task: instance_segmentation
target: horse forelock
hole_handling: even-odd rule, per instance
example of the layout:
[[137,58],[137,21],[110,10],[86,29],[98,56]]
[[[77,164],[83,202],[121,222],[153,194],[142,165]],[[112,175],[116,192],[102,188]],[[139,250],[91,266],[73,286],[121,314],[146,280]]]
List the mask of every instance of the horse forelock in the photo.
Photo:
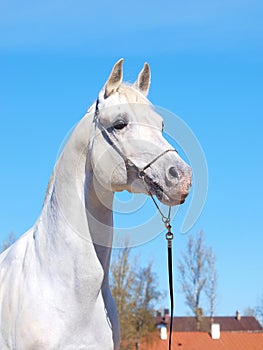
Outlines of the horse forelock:
[[135,84],[130,84],[126,82],[124,83],[122,83],[118,89],[118,92],[120,95],[125,97],[128,103],[134,103],[149,104],[149,100],[133,85]]

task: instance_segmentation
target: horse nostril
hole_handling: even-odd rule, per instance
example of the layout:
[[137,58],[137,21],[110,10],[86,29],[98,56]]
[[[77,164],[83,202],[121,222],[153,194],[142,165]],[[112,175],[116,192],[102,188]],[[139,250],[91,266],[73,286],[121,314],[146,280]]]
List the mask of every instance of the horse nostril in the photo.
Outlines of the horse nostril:
[[179,175],[175,167],[171,167],[169,170],[170,175],[175,178],[179,178]]

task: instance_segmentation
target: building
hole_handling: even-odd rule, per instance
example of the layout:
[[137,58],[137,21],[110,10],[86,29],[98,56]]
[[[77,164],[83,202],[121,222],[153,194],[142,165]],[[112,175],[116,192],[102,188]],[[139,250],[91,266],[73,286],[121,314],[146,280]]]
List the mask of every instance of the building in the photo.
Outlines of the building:
[[[193,332],[197,331],[210,332],[211,328],[211,323],[220,324],[220,331],[239,331],[262,332],[263,328],[256,318],[252,316],[241,316],[240,312],[237,311],[235,316],[221,316],[213,317],[213,320],[209,317],[202,317],[198,322],[196,317],[173,317],[173,331],[178,332]],[[170,320],[170,316],[166,311],[163,316],[159,315],[157,316],[155,321],[156,325],[163,325],[169,328]]]
[[[220,339],[213,339],[210,333],[206,332],[173,332],[172,337],[172,349],[175,350],[263,350],[263,332],[243,332],[220,332]],[[161,340],[157,332],[152,335],[151,339],[147,339],[147,341],[142,341],[140,345],[140,350],[168,350],[168,340]]]
[[[199,325],[195,317],[173,317],[172,349],[189,350],[263,350],[263,328],[255,318],[251,316],[246,316],[242,317],[238,311],[235,316],[225,317],[214,317],[212,320],[208,317],[204,317],[200,320]],[[140,350],[168,350],[168,341],[169,335],[167,329],[169,328],[170,316],[166,312],[164,316],[158,315],[156,318],[156,323],[158,330],[142,341],[140,345]]]

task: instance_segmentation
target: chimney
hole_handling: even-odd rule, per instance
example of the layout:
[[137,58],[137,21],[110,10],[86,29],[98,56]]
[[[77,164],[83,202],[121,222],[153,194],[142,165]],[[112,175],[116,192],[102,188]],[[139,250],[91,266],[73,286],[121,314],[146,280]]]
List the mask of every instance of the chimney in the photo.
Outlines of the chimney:
[[160,327],[160,339],[163,340],[167,340],[168,336],[167,338],[167,327],[163,325],[163,326]]
[[212,339],[216,340],[220,339],[220,324],[212,323],[211,326],[211,335]]
[[165,309],[164,310],[164,316],[169,315],[169,309],[167,308]]
[[236,320],[240,321],[241,319],[241,315],[240,311],[236,311]]
[[169,309],[164,309],[164,314],[163,318],[164,322],[168,324],[170,320],[170,318]]
[[162,312],[159,310],[157,310],[156,313],[156,317],[161,317],[162,316]]

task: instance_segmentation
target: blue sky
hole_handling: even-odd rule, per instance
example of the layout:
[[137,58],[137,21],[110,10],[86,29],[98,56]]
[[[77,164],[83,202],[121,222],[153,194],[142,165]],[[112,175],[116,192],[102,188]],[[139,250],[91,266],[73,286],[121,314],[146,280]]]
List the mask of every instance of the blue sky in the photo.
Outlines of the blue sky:
[[[11,1],[3,0],[0,4],[0,103],[1,128],[0,149],[1,164],[0,179],[0,238],[4,239],[11,230],[18,237],[33,224],[39,214],[48,180],[53,168],[60,145],[64,137],[71,128],[83,115],[104,83],[115,61],[121,57],[125,57],[124,74],[126,80],[133,81],[145,61],[149,62],[152,72],[152,82],[149,98],[153,103],[177,114],[190,126],[203,148],[207,160],[209,176],[209,188],[204,210],[196,223],[189,233],[195,234],[202,229],[205,233],[207,245],[211,245],[216,255],[219,278],[217,314],[232,315],[238,308],[242,312],[247,306],[254,307],[263,291],[262,270],[263,266],[262,251],[263,242],[261,201],[263,193],[260,180],[263,172],[262,153],[263,30],[262,25],[263,3],[255,0],[209,1],[188,1],[183,3],[174,1],[93,2],[81,1]],[[154,240],[135,249],[134,254],[140,254],[143,263],[152,259],[160,281],[160,287],[165,290],[167,285],[165,238],[161,235]],[[189,236],[180,234],[180,217],[174,224],[176,235],[174,243],[175,262],[185,245]],[[177,280],[175,275],[176,314],[181,315],[187,312]],[[187,210],[187,203],[179,210],[182,217]],[[167,307],[168,299],[160,306]]]

